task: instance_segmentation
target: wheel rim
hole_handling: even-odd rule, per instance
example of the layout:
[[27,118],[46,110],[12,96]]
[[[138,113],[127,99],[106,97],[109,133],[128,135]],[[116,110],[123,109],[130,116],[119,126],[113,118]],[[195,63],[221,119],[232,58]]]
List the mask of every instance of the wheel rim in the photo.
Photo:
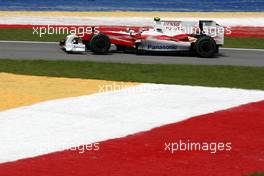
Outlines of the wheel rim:
[[100,39],[97,39],[95,43],[95,47],[98,49],[105,49],[106,47],[106,41],[102,38],[98,38]]
[[202,53],[207,53],[212,51],[213,47],[212,43],[211,43],[207,40],[206,40],[202,42],[200,47],[200,51],[204,52]]

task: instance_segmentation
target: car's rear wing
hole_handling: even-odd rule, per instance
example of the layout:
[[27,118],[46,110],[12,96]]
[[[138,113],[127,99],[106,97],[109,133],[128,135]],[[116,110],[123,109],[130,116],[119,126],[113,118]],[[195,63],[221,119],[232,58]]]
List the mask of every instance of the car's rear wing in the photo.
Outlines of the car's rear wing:
[[224,27],[219,25],[215,21],[209,20],[189,21],[181,21],[163,20],[155,20],[154,27],[155,30],[161,30],[165,33],[169,35],[175,35],[184,33],[188,34],[201,35],[207,35],[212,37],[216,41],[217,45],[223,45],[224,43]]

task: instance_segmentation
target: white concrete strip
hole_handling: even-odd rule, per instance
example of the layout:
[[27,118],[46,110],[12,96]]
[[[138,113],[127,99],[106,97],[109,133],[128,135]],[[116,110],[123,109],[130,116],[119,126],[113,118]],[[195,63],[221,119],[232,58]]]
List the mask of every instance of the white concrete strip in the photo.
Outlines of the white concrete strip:
[[66,147],[82,145],[110,139],[124,137],[128,135],[147,130],[167,124],[178,122],[192,117],[209,113],[257,101],[264,100],[264,91],[200,87],[171,85],[153,84],[144,84],[119,91],[95,94],[88,96],[83,96],[49,101],[25,107],[18,108],[0,112],[0,163],[41,155],[62,150]]
[[[54,16],[56,17],[48,16],[35,16],[31,17],[27,16],[0,16],[0,24],[21,24],[28,25],[26,24],[41,25],[111,25],[134,26],[153,26],[153,18],[145,17],[75,17],[68,17],[60,16],[62,17]],[[203,20],[213,20],[224,26],[264,26],[264,18],[211,18],[207,18],[203,18]],[[168,20],[186,20],[190,21],[195,20],[201,20],[201,18],[184,18],[178,17],[180,18],[162,18]]]

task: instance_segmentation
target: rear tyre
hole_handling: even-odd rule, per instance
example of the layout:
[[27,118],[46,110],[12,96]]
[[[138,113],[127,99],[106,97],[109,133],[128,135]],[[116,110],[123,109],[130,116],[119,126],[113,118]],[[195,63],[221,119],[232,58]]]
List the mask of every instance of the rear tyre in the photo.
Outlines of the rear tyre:
[[106,54],[108,52],[111,45],[109,37],[103,34],[96,34],[98,35],[94,35],[91,39],[90,43],[90,47],[91,51],[95,53],[96,54]]
[[198,38],[194,45],[194,50],[199,57],[208,58],[213,57],[217,51],[217,47],[216,43],[214,39],[208,36],[200,36],[202,37]]

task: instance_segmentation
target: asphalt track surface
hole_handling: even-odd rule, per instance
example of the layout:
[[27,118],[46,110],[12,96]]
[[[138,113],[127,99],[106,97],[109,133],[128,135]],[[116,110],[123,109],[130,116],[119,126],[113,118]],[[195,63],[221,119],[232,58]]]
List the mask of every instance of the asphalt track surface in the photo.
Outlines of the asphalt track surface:
[[230,49],[221,49],[220,54],[213,58],[200,58],[188,55],[138,55],[126,53],[110,53],[106,55],[95,55],[89,52],[82,54],[68,54],[61,50],[57,43],[25,42],[20,42],[0,41],[0,59],[8,59],[31,60],[60,60],[93,61],[107,62],[126,63],[153,64],[185,64],[208,65],[222,65],[245,66],[253,66],[260,67],[264,66],[264,50],[252,50]]

